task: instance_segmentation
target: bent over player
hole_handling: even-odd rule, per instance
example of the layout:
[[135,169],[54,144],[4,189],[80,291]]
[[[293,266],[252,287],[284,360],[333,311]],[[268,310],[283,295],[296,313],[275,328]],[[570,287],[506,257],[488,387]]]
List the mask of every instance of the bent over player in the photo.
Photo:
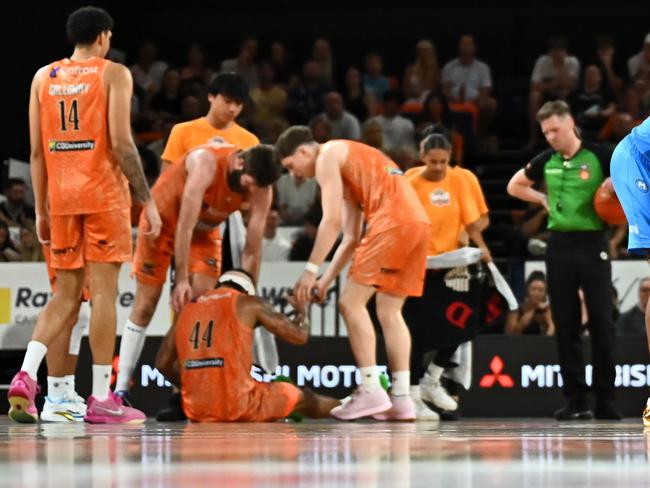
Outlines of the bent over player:
[[[309,261],[294,290],[297,299],[303,304],[310,300],[314,289],[321,300],[334,279],[354,255],[348,280],[340,300],[340,310],[346,321],[351,347],[362,374],[362,384],[350,401],[332,411],[332,415],[342,419],[352,419],[374,415],[381,420],[413,420],[415,416],[414,406],[409,394],[410,335],[402,314],[402,307],[407,296],[420,296],[423,290],[429,227],[428,218],[415,193],[395,163],[377,149],[354,141],[334,140],[322,145],[315,142],[308,127],[295,126],[286,130],[277,141],[276,148],[284,166],[295,175],[304,178],[316,178],[320,186],[323,214]],[[376,362],[376,337],[366,305],[375,292],[377,315],[383,331],[392,375],[391,397],[381,388]],[[324,275],[317,280],[319,269],[342,229],[343,239]],[[366,233],[359,243],[364,217],[367,224]]]
[[[250,210],[241,266],[254,276],[258,273],[261,255],[261,245],[266,218],[272,199],[272,185],[279,177],[281,168],[272,146],[260,145],[241,151],[231,146],[205,144],[191,151],[184,157],[182,163],[173,165],[160,176],[152,190],[154,199],[159,208],[164,225],[160,235],[155,241],[138,237],[133,264],[133,271],[137,280],[135,302],[126,326],[148,327],[158,303],[172,257],[175,257],[176,283],[173,296],[174,306],[177,311],[194,295],[213,289],[221,271],[221,238],[218,227],[231,213],[241,209],[246,201]],[[121,350],[119,378],[130,378],[137,363],[142,347]],[[140,226],[147,224],[142,220]]]

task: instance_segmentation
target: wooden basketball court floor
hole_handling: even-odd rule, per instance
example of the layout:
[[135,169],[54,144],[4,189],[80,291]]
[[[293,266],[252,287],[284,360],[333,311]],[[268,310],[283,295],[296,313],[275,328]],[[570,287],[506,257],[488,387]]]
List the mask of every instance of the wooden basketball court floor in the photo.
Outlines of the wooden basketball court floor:
[[152,420],[141,426],[96,426],[85,424],[16,424],[5,418],[0,421],[0,486],[21,487],[41,486],[54,487],[229,487],[310,487],[314,486],[351,487],[524,487],[650,487],[650,432],[645,432],[638,418],[621,422],[558,422],[538,419],[472,420],[449,422],[384,423],[367,421],[347,423],[328,421],[294,423],[230,424],[158,423]]

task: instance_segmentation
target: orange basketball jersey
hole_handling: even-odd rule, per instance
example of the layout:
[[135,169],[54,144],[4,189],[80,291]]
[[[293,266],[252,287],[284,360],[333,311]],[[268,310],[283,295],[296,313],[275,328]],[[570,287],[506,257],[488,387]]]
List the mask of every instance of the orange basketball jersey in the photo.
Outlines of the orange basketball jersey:
[[82,61],[73,61],[68,58],[49,64],[39,92],[41,135],[48,176],[48,198],[50,213],[54,215],[67,215],[95,213],[130,207],[131,202],[128,182],[111,150],[108,125],[108,97],[104,82],[104,72],[110,61],[98,58],[92,58]]
[[[216,161],[216,173],[212,183],[205,192],[199,217],[199,230],[211,230],[216,227],[222,222],[233,212],[240,209],[244,201],[244,195],[231,190],[227,182],[229,157],[238,150],[231,147],[215,147],[208,144],[199,147],[210,151],[214,154]],[[152,190],[153,196],[163,221],[163,226],[175,230],[187,175],[183,157],[183,164],[175,165],[160,175]]]
[[183,409],[190,420],[207,422],[214,421],[247,421],[272,420],[288,414],[296,403],[283,394],[269,394],[270,391],[283,391],[275,386],[257,382],[250,375],[252,364],[253,329],[242,324],[237,320],[235,308],[236,300],[241,293],[231,289],[217,289],[206,293],[184,307],[178,319],[175,339],[182,385]]
[[365,218],[368,224],[368,234],[376,234],[404,224],[416,222],[428,223],[428,218],[414,191],[407,182],[398,166],[379,150],[361,143],[344,140],[349,150],[348,157],[341,169],[342,180],[349,196],[356,202],[362,206]]

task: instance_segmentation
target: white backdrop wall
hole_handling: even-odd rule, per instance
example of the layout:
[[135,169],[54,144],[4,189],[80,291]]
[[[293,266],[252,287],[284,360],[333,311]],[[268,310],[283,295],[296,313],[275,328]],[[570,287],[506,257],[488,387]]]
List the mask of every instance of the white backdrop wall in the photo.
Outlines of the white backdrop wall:
[[[24,348],[29,340],[38,314],[52,296],[44,263],[0,263],[0,349],[17,349]],[[296,280],[304,269],[304,263],[263,263],[258,292],[275,303],[284,291],[292,288]],[[122,268],[119,279],[117,306],[117,326],[119,334],[128,317],[135,295],[135,282],[130,276],[130,264]],[[313,306],[311,312],[312,334],[317,335],[335,336],[336,312],[335,304],[333,300],[322,307]],[[165,334],[171,322],[171,311],[169,305],[170,282],[169,278],[164,287],[160,302],[146,334],[159,336]],[[83,303],[80,313],[80,320],[87,324],[90,313],[89,303]]]

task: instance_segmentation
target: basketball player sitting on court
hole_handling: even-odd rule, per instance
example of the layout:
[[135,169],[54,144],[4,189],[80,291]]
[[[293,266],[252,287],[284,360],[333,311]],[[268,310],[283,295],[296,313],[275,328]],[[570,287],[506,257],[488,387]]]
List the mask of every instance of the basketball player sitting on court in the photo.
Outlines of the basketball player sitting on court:
[[225,272],[218,280],[217,288],[201,295],[184,306],[175,325],[170,329],[161,346],[156,359],[156,367],[174,384],[181,387],[183,410],[190,420],[201,422],[217,422],[238,421],[259,422],[279,420],[295,411],[313,418],[327,417],[331,409],[341,404],[338,400],[318,395],[307,389],[300,389],[291,384],[283,382],[265,383],[255,381],[251,376],[253,341],[253,332],[258,323],[288,343],[299,345],[305,344],[309,336],[309,323],[304,309],[298,308],[293,320],[275,311],[269,303],[255,296],[255,287],[249,274],[240,269]]

